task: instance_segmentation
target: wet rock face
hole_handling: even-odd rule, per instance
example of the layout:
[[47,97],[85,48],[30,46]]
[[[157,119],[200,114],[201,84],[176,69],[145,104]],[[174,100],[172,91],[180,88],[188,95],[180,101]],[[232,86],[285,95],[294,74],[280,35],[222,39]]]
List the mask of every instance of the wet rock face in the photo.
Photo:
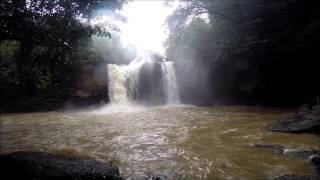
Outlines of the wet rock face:
[[285,119],[280,120],[267,126],[267,129],[271,131],[287,132],[296,133],[310,132],[313,133],[320,133],[320,103],[309,108],[307,108],[304,106],[294,115]]
[[[298,158],[296,159],[312,160],[315,158],[320,158],[320,152],[316,150],[311,150],[307,151],[301,151],[287,152],[286,154],[291,157]],[[316,165],[315,163],[315,165],[320,167],[320,164]]]
[[67,108],[78,108],[102,104],[100,103],[105,103],[109,102],[108,89],[108,81],[107,77],[108,73],[107,65],[104,63],[86,63],[80,67],[75,77],[70,89],[70,97],[65,101],[64,106]]
[[4,155],[0,155],[0,164],[1,172],[0,179],[19,179],[32,180],[36,179],[39,180],[71,180],[75,179],[82,180],[121,180],[120,174],[118,168],[114,166],[106,164],[102,162],[91,159],[75,157],[70,157],[39,152],[15,152],[15,153]]
[[163,82],[164,82],[162,73],[161,64],[158,62],[154,62],[150,63],[145,63],[142,67],[139,76],[138,90],[137,92],[136,99],[140,102],[147,104],[154,105],[161,105],[165,104],[165,94],[163,90],[164,85]]

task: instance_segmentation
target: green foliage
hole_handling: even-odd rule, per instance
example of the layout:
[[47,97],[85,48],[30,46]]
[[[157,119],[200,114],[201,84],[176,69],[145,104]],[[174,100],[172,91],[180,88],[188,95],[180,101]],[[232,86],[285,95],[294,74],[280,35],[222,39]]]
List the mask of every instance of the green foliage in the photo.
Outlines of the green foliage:
[[77,69],[81,64],[89,62],[94,63],[102,60],[99,56],[96,49],[92,47],[91,39],[93,35],[106,39],[111,37],[110,29],[107,29],[101,26],[94,26],[90,24],[90,20],[101,10],[117,11],[127,1],[123,0],[20,0],[10,1],[0,1],[0,80],[1,86],[0,90],[2,103],[9,99],[26,101],[29,99],[34,102],[38,102],[45,103],[49,101],[61,101],[70,95],[72,88],[72,81],[77,73]]
[[173,60],[178,61],[184,59],[192,59],[201,56],[201,52],[198,51],[207,50],[203,47],[205,47],[211,43],[207,41],[211,38],[208,36],[211,29],[211,25],[207,23],[202,19],[200,18],[196,18],[188,25],[184,28],[182,32],[172,34],[167,42],[168,44],[168,50],[167,52],[169,56],[168,57]]
[[42,46],[50,48],[50,55],[47,59],[50,63],[55,64],[65,63],[66,57],[69,52],[70,54],[73,48],[77,48],[82,41],[89,38],[94,34],[96,34],[100,36],[111,37],[110,32],[103,28],[90,25],[89,21],[97,10],[102,9],[109,9],[113,10],[121,8],[124,1],[110,0],[92,0],[94,1],[64,0],[51,1],[47,0],[20,0],[18,1],[5,1],[0,3],[0,40],[7,39],[13,39],[21,42],[20,46],[21,50],[20,52],[21,56],[20,60],[29,63],[32,50],[35,46]]
[[15,58],[15,54],[16,54],[18,50],[19,44],[17,41],[3,41],[0,45],[0,78],[1,80],[5,80],[13,83],[17,83],[17,79],[14,78],[15,76],[17,65],[16,67]]
[[[300,0],[266,1],[262,0],[250,1],[228,0],[185,0],[168,20],[168,27],[170,31],[170,38],[167,43],[169,47],[167,53],[168,58],[174,61],[184,69],[188,69],[192,74],[184,72],[182,77],[189,75],[188,81],[180,77],[180,85],[184,86],[186,99],[194,94],[206,94],[215,100],[219,98],[243,102],[261,101],[268,102],[290,102],[296,100],[300,103],[317,95],[319,90],[312,82],[316,82],[316,63],[313,56],[318,56],[315,49],[320,39],[318,31],[320,30],[320,18],[319,3]],[[195,85],[192,81],[192,76],[199,81],[208,81],[203,85],[196,84],[201,90],[191,87]],[[205,15],[208,17],[209,23],[200,23],[199,19]],[[203,71],[197,75],[198,70]],[[202,99],[209,99],[207,96]]]

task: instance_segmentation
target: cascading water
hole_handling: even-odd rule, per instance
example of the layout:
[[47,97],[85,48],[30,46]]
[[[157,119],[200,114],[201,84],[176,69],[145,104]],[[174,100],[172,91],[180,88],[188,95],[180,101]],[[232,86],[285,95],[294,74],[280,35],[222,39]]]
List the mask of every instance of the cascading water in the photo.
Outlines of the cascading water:
[[126,71],[127,71],[125,66],[120,66],[112,64],[109,64],[108,67],[108,77],[109,83],[108,87],[110,100],[112,103],[119,104],[126,104],[129,102],[127,93],[126,82]]
[[139,58],[137,58],[128,65],[122,65],[108,64],[108,76],[109,84],[108,88],[109,92],[110,102],[114,104],[128,104],[128,103],[133,101],[135,92],[137,91],[137,87],[139,72],[140,69],[143,64],[142,60]]
[[[141,86],[148,87],[147,84],[142,84],[146,82],[139,82],[140,78],[140,71],[144,64],[149,63],[160,63],[162,73],[159,75],[162,76],[163,83],[163,92],[166,100],[166,104],[176,104],[180,103],[178,90],[176,82],[176,78],[174,66],[173,62],[160,61],[156,62],[151,60],[150,55],[145,55],[145,56],[137,58],[128,65],[122,65],[108,64],[108,72],[109,86],[108,86],[110,101],[113,104],[126,104],[136,101],[137,95],[142,92],[139,92],[139,86],[141,89]],[[149,86],[153,86],[152,82]],[[150,90],[153,91],[153,89]]]
[[166,95],[168,104],[179,104],[180,102],[180,100],[177,85],[175,70],[173,62],[163,62],[162,64],[161,62],[162,71],[165,82],[164,85],[164,91]]

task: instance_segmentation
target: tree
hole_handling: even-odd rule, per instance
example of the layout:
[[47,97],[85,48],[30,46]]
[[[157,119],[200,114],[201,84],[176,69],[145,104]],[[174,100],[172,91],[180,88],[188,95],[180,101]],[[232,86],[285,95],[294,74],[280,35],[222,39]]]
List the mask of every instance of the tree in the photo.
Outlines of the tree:
[[[179,61],[181,53],[184,58],[191,59],[196,64],[205,63],[204,67],[210,67],[207,73],[212,86],[211,93],[215,99],[227,99],[233,102],[281,104],[287,104],[302,103],[315,96],[320,92],[316,84],[316,62],[312,56],[317,56],[315,48],[320,39],[316,32],[320,30],[320,19],[319,2],[298,0],[271,1],[257,0],[253,1],[225,0],[185,0],[178,8],[172,16],[168,18],[168,25],[170,33],[167,56],[175,61]],[[193,23],[200,17],[204,17],[205,14],[208,18],[211,28],[201,28],[201,24]],[[200,35],[190,34],[187,30],[191,28],[195,29],[199,28],[207,32]],[[190,48],[182,53],[177,50],[182,47]],[[190,51],[198,55],[190,58]],[[192,71],[198,71],[195,67]],[[196,43],[200,45],[195,48]],[[191,97],[192,93],[187,95]]]
[[[2,87],[0,92],[7,91],[7,94],[3,93],[1,99],[11,97],[22,98],[25,102],[29,98],[52,99],[64,99],[69,95],[71,82],[77,71],[77,66],[85,57],[95,61],[96,56],[94,51],[89,48],[92,35],[111,38],[110,30],[105,27],[99,26],[95,26],[90,23],[93,18],[98,15],[100,11],[106,10],[113,11],[116,15],[116,10],[120,9],[127,0],[20,0],[0,1],[0,45],[1,43],[0,75]],[[2,48],[7,44],[9,48]],[[11,96],[7,96],[8,92]]]
[[[110,31],[101,27],[91,25],[90,21],[98,10],[104,9],[115,10],[121,8],[125,0],[58,0],[54,1],[48,0],[10,0],[0,2],[0,42],[7,40],[14,40],[19,42],[19,48],[16,59],[17,61],[17,70],[19,74],[19,78],[21,85],[26,87],[30,93],[35,92],[36,86],[35,79],[39,78],[35,71],[41,69],[39,65],[47,64],[51,71],[65,64],[73,63],[72,53],[81,45],[90,38],[93,34],[111,37]],[[45,51],[45,58],[36,58],[39,50]]]
[[9,39],[21,41],[21,51],[22,59],[28,60],[34,46],[39,45],[54,47],[58,49],[57,51],[67,50],[74,46],[76,47],[81,39],[89,37],[93,34],[108,36],[110,36],[110,33],[99,27],[94,27],[89,23],[95,12],[100,9],[105,9],[105,8],[114,10],[120,8],[124,1],[110,0],[90,0],[60,0],[56,1],[44,0],[19,0],[15,1],[2,1],[0,5],[0,39],[2,40]]

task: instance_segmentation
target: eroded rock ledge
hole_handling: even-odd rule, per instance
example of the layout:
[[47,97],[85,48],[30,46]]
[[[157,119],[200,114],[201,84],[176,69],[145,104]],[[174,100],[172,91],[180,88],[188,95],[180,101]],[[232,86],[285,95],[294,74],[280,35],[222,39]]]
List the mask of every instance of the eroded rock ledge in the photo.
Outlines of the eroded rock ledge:
[[10,154],[0,155],[0,166],[1,172],[0,179],[13,179],[36,180],[103,180],[123,180],[120,176],[119,169],[115,166],[91,159],[87,158],[73,157],[58,155],[40,152],[16,152]]
[[320,104],[313,105],[315,106],[304,105],[300,108],[296,114],[287,118],[277,121],[267,126],[267,129],[271,131],[285,132],[294,133],[306,133],[304,132],[311,133],[315,133],[319,134],[320,132]]

